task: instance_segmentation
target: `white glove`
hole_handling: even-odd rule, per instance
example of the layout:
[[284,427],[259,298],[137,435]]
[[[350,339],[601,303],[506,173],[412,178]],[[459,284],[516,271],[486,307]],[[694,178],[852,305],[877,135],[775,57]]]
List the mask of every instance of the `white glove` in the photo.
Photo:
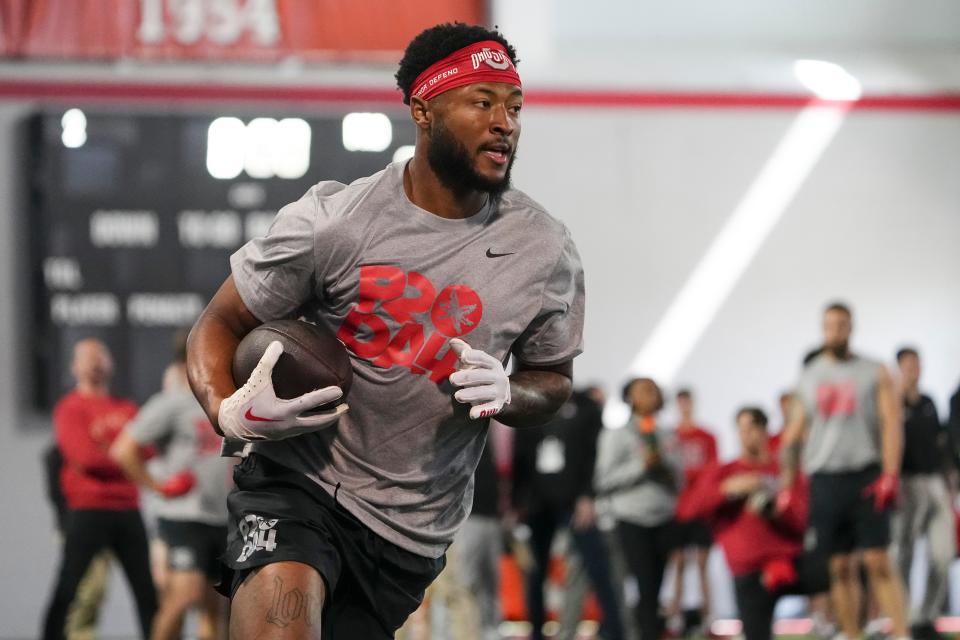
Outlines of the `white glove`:
[[331,386],[315,390],[293,399],[277,399],[272,381],[272,371],[283,351],[283,346],[278,340],[269,344],[262,357],[245,384],[229,397],[223,400],[219,409],[219,425],[225,437],[244,441],[261,440],[279,440],[317,431],[335,423],[339,417],[348,411],[348,405],[344,403],[309,416],[300,416],[303,412],[340,399],[343,394],[339,387]]
[[496,415],[511,401],[510,381],[500,361],[483,351],[472,348],[462,340],[455,338],[450,340],[450,345],[458,356],[462,367],[450,375],[449,379],[451,383],[461,388],[453,395],[458,402],[472,405],[469,415],[471,419],[486,418]]

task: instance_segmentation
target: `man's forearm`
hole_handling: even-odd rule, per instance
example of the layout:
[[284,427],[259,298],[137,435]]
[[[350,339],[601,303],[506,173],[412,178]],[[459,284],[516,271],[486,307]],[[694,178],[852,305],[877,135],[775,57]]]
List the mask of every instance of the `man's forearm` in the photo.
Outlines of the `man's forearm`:
[[570,396],[572,388],[572,380],[567,376],[558,372],[538,370],[521,370],[510,375],[510,384],[511,402],[496,418],[498,422],[513,427],[526,427],[540,425],[550,420]]
[[882,464],[883,472],[887,474],[898,475],[900,470],[902,459],[902,433],[900,424],[896,419],[884,419],[882,443]]
[[192,390],[219,435],[223,435],[219,425],[219,410],[221,402],[236,391],[232,373],[232,358],[241,339],[262,322],[247,309],[240,296],[232,276],[229,276],[202,313],[189,334],[187,344],[187,375]]
[[785,485],[790,486],[794,483],[799,473],[802,450],[802,441],[798,439],[785,439],[781,449],[781,473]]
[[883,473],[890,475],[898,475],[902,461],[903,421],[903,417],[901,408],[903,401],[900,395],[896,390],[891,376],[885,367],[880,367],[877,400],[881,426],[881,445],[882,467]]
[[187,346],[187,371],[191,389],[219,435],[223,435],[218,423],[218,412],[221,401],[231,395],[236,389],[232,376],[232,364],[227,355],[235,352],[240,340],[224,321],[215,314],[206,311],[198,320],[189,335]]
[[124,432],[115,440],[108,453],[129,479],[140,486],[156,491],[158,490],[158,484],[148,471],[142,457],[139,444],[128,432]]

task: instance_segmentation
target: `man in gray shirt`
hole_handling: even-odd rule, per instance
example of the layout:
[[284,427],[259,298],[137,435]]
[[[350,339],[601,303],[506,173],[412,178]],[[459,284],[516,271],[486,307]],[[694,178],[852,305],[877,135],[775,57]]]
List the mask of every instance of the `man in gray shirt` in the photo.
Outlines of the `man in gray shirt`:
[[902,423],[900,407],[890,374],[879,362],[851,353],[848,342],[852,331],[852,313],[846,305],[837,302],[826,307],[823,318],[824,350],[805,367],[796,389],[796,399],[782,442],[785,487],[777,501],[788,502],[792,483],[801,469],[810,476],[810,519],[808,541],[829,556],[831,594],[842,637],[852,640],[860,635],[858,597],[860,576],[855,566],[855,552],[860,550],[877,603],[890,618],[894,638],[907,638],[906,615],[902,584],[887,551],[890,540],[890,512],[897,494],[902,446]]
[[[110,454],[132,481],[161,495],[154,508],[158,521],[159,537],[166,544],[169,569],[160,608],[155,617],[151,636],[152,640],[173,640],[180,637],[183,620],[190,609],[197,608],[201,611],[201,626],[212,637],[223,637],[222,613],[224,601],[212,588],[219,579],[219,558],[225,544],[227,512],[226,499],[231,487],[230,476],[231,461],[219,455],[222,441],[212,429],[206,416],[189,389],[182,351],[165,372],[163,390],[151,397],[111,446]],[[148,447],[155,447],[158,453],[147,465],[141,452]]]
[[[409,44],[396,76],[417,132],[414,158],[351,184],[320,182],[298,201],[282,209],[266,237],[253,240],[231,257],[232,273],[193,328],[188,350],[191,385],[214,425],[228,438],[255,442],[235,474],[237,489],[229,499],[230,531],[225,562],[234,573],[231,584],[223,585],[233,598],[230,637],[389,638],[419,604],[424,590],[442,568],[444,552],[470,510],[473,474],[483,446],[489,416],[514,427],[543,423],[551,417],[570,394],[573,358],[581,352],[584,299],[581,262],[568,231],[525,194],[510,187],[510,170],[519,137],[523,93],[515,67],[516,53],[499,32],[458,24],[428,28]],[[354,374],[348,405],[322,409],[343,395],[337,387],[316,390],[292,401],[276,400],[269,375],[282,347],[274,342],[244,386],[237,391],[229,367],[239,340],[263,321],[297,316],[332,328],[350,351]],[[514,373],[507,375],[503,364],[515,357]]]

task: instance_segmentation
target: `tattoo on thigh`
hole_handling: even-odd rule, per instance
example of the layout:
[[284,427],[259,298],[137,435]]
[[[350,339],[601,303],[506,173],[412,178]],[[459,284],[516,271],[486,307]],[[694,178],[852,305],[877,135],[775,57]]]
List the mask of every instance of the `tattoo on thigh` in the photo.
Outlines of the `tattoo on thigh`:
[[271,606],[266,615],[266,622],[277,627],[284,628],[299,620],[303,620],[308,627],[319,627],[321,618],[321,604],[318,598],[295,587],[285,592],[283,580],[275,575]]

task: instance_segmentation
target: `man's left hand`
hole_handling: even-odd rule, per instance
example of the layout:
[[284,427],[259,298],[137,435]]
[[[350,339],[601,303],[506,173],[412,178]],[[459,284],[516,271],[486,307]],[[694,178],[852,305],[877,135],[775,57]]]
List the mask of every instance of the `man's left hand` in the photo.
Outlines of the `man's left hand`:
[[471,419],[487,418],[497,415],[511,400],[510,381],[500,361],[483,351],[472,348],[464,341],[456,338],[450,340],[450,344],[459,358],[462,368],[450,375],[449,379],[452,384],[460,388],[453,396],[459,402],[472,405],[469,415]]
[[899,479],[897,475],[892,473],[883,473],[873,482],[864,489],[863,494],[864,497],[873,496],[875,509],[878,513],[887,509],[893,505],[897,497],[899,485]]

